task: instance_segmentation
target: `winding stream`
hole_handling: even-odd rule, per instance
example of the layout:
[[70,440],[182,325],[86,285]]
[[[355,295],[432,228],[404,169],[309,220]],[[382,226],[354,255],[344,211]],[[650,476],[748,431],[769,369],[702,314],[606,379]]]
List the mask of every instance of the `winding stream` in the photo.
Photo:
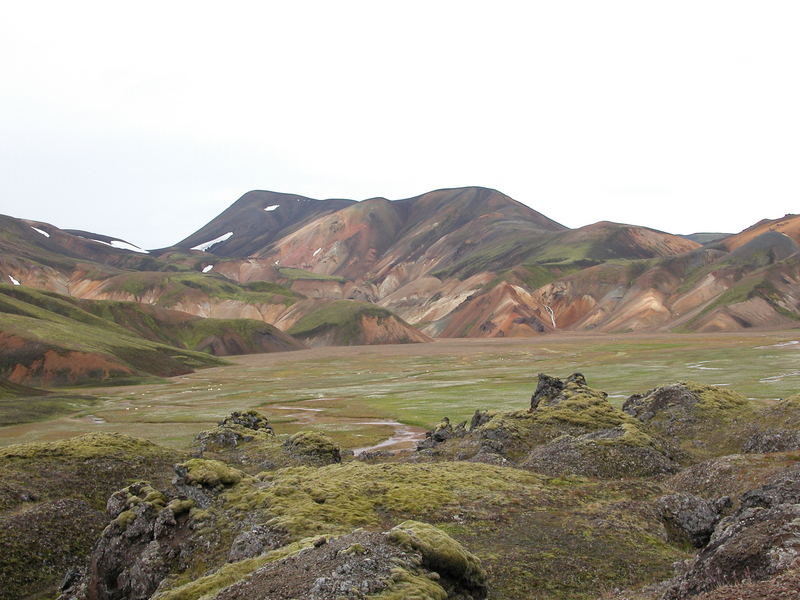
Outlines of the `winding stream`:
[[392,435],[376,444],[369,446],[353,448],[353,453],[357,456],[365,452],[380,450],[400,451],[409,450],[415,447],[416,443],[425,438],[425,429],[406,425],[397,421],[378,418],[362,418],[343,417],[332,415],[326,412],[324,408],[313,408],[294,406],[273,406],[269,409],[287,411],[288,415],[304,425],[337,424],[359,426],[385,426],[392,427],[394,431]]

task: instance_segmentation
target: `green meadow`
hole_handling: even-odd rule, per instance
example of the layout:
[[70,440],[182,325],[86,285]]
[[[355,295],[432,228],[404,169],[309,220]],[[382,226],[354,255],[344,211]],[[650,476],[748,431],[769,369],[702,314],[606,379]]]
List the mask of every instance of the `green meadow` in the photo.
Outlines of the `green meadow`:
[[[96,396],[94,404],[76,404],[69,414],[0,428],[0,445],[36,440],[64,438],[86,432],[118,431],[178,448],[187,448],[196,432],[210,427],[233,410],[258,409],[272,420],[277,432],[286,433],[312,428],[326,431],[346,448],[369,447],[402,432],[411,438],[448,416],[455,422],[469,418],[476,409],[511,410],[525,408],[536,385],[536,373],[565,376],[575,371],[583,372],[591,386],[606,391],[611,401],[620,405],[630,395],[676,381],[692,381],[729,387],[764,404],[800,391],[800,342],[800,331],[760,332],[714,334],[582,335],[565,334],[521,339],[464,339],[440,340],[427,344],[322,348],[292,352],[231,357],[228,365],[200,370],[188,375],[137,385],[80,389],[80,394]],[[5,407],[0,403],[0,424]]]

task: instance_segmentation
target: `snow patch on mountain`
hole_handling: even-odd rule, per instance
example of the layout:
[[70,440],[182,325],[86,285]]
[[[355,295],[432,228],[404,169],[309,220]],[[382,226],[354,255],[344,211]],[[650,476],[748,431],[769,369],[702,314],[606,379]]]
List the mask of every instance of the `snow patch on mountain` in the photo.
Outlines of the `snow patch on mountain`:
[[197,250],[205,252],[213,246],[217,244],[225,241],[229,239],[233,234],[233,232],[227,232],[227,233],[207,242],[198,245],[191,248],[193,250]]

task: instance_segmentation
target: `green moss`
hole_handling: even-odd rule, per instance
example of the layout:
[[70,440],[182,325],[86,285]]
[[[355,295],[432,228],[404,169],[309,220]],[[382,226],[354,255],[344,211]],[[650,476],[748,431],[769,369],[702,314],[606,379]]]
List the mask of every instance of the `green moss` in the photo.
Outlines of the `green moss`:
[[684,385],[694,394],[699,398],[698,406],[701,410],[710,411],[727,411],[745,408],[750,405],[746,398],[734,391],[714,386],[701,384],[693,382],[685,382]]
[[340,449],[328,435],[318,431],[309,430],[298,432],[289,437],[283,445],[290,454],[316,458],[324,462],[338,462],[341,460]]
[[536,474],[489,465],[464,463],[410,464],[370,464],[351,462],[318,468],[298,467],[263,473],[259,477],[267,486],[256,486],[244,481],[223,494],[226,509],[244,513],[259,509],[267,510],[273,517],[269,524],[284,529],[296,539],[317,534],[343,534],[362,526],[378,526],[386,512],[402,516],[428,516],[447,506],[500,506],[512,501],[513,497],[535,493],[542,478]]
[[194,501],[190,499],[174,499],[167,505],[176,517],[185,513],[190,512],[195,505]]
[[413,573],[406,569],[397,567],[392,570],[392,579],[386,590],[366,597],[375,600],[447,600],[448,594],[444,588],[428,574],[422,573]]
[[350,546],[342,551],[342,554],[349,555],[355,554],[360,555],[366,554],[367,552],[363,545],[359,543],[355,543]]
[[164,449],[149,441],[117,433],[91,433],[63,440],[12,445],[0,448],[0,461],[18,460],[22,459],[31,460],[51,458],[73,459],[110,458],[128,458],[136,456],[155,456],[163,454]]
[[301,540],[260,556],[224,565],[212,574],[197,579],[153,596],[153,600],[197,600],[203,598],[211,598],[219,591],[245,578],[266,564],[285,558],[302,550],[318,544],[322,535]]
[[246,474],[227,465],[221,461],[204,459],[191,459],[179,465],[187,470],[186,480],[191,483],[213,488],[220,486],[230,486],[239,483]]
[[571,383],[564,390],[556,403],[539,405],[535,411],[520,411],[497,414],[479,429],[487,432],[496,431],[508,436],[523,440],[527,439],[533,442],[541,443],[554,436],[547,426],[558,428],[562,426],[574,427],[587,432],[605,429],[623,428],[624,433],[621,437],[599,441],[605,444],[622,444],[634,446],[653,445],[653,439],[643,428],[640,422],[612,405],[603,393]]
[[407,548],[419,551],[423,558],[423,565],[443,575],[452,577],[464,582],[470,587],[480,588],[485,585],[486,575],[477,557],[468,551],[459,543],[441,530],[431,525],[416,521],[410,520],[402,523],[391,530],[387,536],[390,540]]

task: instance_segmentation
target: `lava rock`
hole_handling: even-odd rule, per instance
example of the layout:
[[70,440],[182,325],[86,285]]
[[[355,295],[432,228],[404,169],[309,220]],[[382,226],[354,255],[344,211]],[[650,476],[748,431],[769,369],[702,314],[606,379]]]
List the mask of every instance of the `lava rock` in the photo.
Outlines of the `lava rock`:
[[720,518],[720,509],[729,503],[730,499],[726,497],[727,502],[711,502],[691,494],[680,493],[663,496],[657,500],[657,505],[662,519],[672,540],[677,541],[686,540],[699,549],[707,544]]

